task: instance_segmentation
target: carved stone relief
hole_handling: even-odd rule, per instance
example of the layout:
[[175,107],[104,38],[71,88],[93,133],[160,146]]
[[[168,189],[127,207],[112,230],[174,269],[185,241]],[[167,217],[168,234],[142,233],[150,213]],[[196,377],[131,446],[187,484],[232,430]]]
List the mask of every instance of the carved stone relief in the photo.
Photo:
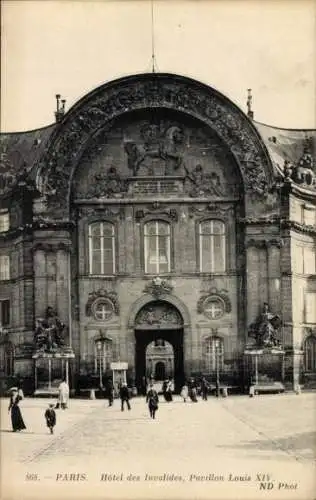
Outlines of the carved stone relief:
[[140,325],[146,325],[154,327],[168,328],[168,325],[177,326],[181,327],[183,324],[182,318],[178,311],[174,307],[167,303],[159,302],[157,303],[151,303],[144,306],[138,314],[135,321],[135,326],[140,327]]
[[[132,110],[148,108],[168,108],[189,113],[211,127],[221,138],[233,154],[239,164],[244,180],[245,189],[261,195],[266,194],[272,175],[272,167],[264,145],[250,121],[231,103],[218,93],[195,82],[166,75],[149,75],[122,80],[112,85],[105,86],[87,98],[86,102],[75,107],[60,128],[60,133],[55,136],[40,169],[46,188],[50,186],[49,200],[51,205],[58,205],[67,212],[72,173],[78,161],[78,151],[83,149],[90,136],[115,117]],[[142,152],[134,148],[133,153],[128,153],[128,159],[131,171],[136,174],[139,166],[151,154],[165,157],[170,170],[175,171],[181,165],[182,157],[179,148],[181,140],[181,130],[173,130],[165,131],[165,148],[157,148],[157,140],[149,132],[149,139],[145,135]]]
[[144,291],[144,293],[148,293],[152,295],[157,298],[161,297],[163,295],[169,294],[172,292],[173,288],[171,284],[157,276],[157,277],[153,278],[151,282],[145,286]]

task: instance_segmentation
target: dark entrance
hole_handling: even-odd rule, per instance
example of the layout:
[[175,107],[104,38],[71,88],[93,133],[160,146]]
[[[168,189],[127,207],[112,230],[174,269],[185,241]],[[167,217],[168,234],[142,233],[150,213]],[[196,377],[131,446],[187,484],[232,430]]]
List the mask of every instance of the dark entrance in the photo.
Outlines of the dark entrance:
[[166,377],[165,363],[163,362],[157,362],[156,366],[155,367],[155,373],[154,375],[156,380],[164,380]]
[[164,340],[168,342],[172,345],[174,354],[174,377],[175,391],[179,392],[184,381],[183,337],[183,320],[178,310],[172,305],[165,301],[158,300],[148,304],[141,309],[138,314],[135,321],[135,336],[136,340],[135,353],[136,383],[139,389],[141,386],[143,377],[146,377],[146,348],[152,341]]

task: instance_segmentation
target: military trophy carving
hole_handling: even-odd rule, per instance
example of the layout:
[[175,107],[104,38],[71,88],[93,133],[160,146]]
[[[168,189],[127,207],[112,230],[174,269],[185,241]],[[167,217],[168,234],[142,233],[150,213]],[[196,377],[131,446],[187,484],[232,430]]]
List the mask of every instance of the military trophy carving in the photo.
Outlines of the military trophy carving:
[[46,310],[45,317],[37,320],[37,324],[34,335],[35,352],[33,354],[35,378],[35,390],[34,395],[52,394],[56,392],[61,381],[66,380],[69,384],[69,363],[75,356],[71,347],[67,346],[65,341],[66,329],[66,325],[62,322],[53,308],[49,306]]
[[284,378],[284,352],[282,348],[280,337],[280,331],[282,323],[280,317],[270,311],[268,303],[264,303],[262,311],[255,322],[250,325],[248,333],[249,338],[244,352],[245,374],[245,385],[249,387],[249,395],[252,396],[259,393],[260,391],[265,392],[269,391],[280,392],[284,390],[283,382]]
[[262,348],[280,347],[280,341],[278,337],[278,333],[281,326],[281,321],[279,316],[272,313],[269,309],[268,303],[264,303],[263,310],[254,323],[251,324],[248,333],[250,338],[255,338],[255,347]]
[[65,324],[61,322],[53,308],[49,306],[46,311],[45,318],[37,320],[37,326],[35,332],[34,338],[36,350],[43,352],[52,352],[56,350],[65,346],[65,342],[64,337],[66,326]]

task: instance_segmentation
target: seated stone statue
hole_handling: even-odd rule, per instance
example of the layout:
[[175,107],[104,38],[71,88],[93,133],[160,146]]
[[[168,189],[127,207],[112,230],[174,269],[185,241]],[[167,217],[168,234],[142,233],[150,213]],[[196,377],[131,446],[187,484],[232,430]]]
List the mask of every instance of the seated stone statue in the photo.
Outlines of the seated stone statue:
[[280,345],[277,334],[279,329],[281,325],[281,321],[279,317],[269,311],[269,307],[267,303],[264,303],[264,307],[262,312],[254,323],[250,325],[249,332],[249,336],[256,338],[256,343],[258,347],[272,347]]
[[52,307],[48,307],[46,311],[45,319],[38,319],[34,337],[35,344],[37,349],[45,352],[49,352],[57,348],[63,347],[65,343],[63,338],[63,334],[65,326],[60,320]]

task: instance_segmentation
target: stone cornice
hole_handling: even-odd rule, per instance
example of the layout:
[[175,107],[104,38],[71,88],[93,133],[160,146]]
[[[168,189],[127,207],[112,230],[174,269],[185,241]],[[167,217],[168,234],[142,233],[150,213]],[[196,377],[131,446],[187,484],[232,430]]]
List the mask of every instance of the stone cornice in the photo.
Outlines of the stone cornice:
[[300,232],[305,233],[312,234],[316,234],[316,226],[308,225],[303,224],[295,221],[289,220],[288,221],[284,220],[283,222],[282,220],[282,229],[294,229]]
[[258,239],[250,238],[246,243],[246,248],[251,248],[251,247],[259,249],[267,249],[273,247],[281,248],[283,245],[282,241],[280,238],[274,239]]

